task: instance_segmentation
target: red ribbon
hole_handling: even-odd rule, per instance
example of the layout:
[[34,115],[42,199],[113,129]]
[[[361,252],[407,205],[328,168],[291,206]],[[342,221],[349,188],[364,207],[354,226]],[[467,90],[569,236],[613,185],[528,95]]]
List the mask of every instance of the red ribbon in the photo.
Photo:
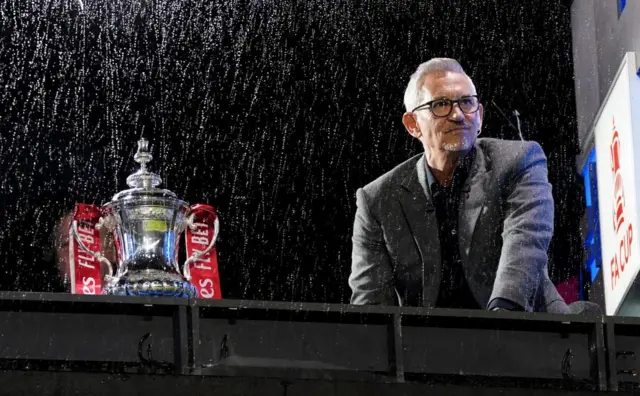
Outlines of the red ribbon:
[[[209,252],[190,264],[191,281],[198,291],[198,298],[205,299],[222,299],[216,248],[215,244]],[[214,222],[217,217],[216,211],[212,206],[201,204],[196,204],[191,207],[191,212],[194,216],[195,229],[187,228],[185,233],[186,251],[187,259],[198,253],[206,250],[214,236]]]
[[[80,247],[79,243],[70,228],[69,233],[69,259],[71,282],[71,292],[75,294],[101,294],[102,290],[101,265],[100,261]],[[101,216],[100,210],[96,205],[86,204],[76,204],[73,214],[73,220],[77,225],[76,229],[79,237],[85,247],[90,251],[98,253],[101,249],[101,243],[99,230],[95,228]]]
[[85,204],[79,203],[75,205],[73,216],[73,220],[93,222],[97,223],[101,215],[100,209],[96,205],[92,204]]

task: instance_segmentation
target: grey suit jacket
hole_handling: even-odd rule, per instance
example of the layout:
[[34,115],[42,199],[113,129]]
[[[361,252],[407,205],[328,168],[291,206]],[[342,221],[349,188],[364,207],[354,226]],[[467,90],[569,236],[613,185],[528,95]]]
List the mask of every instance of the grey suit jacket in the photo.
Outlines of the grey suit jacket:
[[[504,298],[519,304],[527,311],[568,313],[567,306],[548,277],[547,252],[553,232],[554,210],[551,186],[547,178],[546,158],[538,143],[481,138],[476,141],[476,153],[464,188],[459,211],[459,244],[464,273],[472,292],[480,305],[486,307],[494,298]],[[441,277],[441,261],[437,221],[429,190],[424,182],[426,169],[424,153],[408,160],[357,191],[357,211],[353,229],[352,271],[348,281],[352,291],[351,303],[433,307],[437,299]]]

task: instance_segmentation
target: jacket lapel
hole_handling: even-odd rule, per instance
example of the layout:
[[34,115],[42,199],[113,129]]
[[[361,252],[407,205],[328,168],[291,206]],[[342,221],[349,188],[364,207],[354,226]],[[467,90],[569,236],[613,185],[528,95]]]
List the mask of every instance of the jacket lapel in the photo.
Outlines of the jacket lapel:
[[462,194],[460,202],[458,223],[459,248],[462,261],[468,264],[469,258],[469,254],[476,225],[479,216],[483,210],[491,176],[491,171],[482,152],[478,147],[467,179],[462,189]]
[[401,204],[406,220],[410,227],[414,240],[422,261],[423,287],[423,307],[434,307],[438,294],[441,275],[441,259],[437,220],[429,189],[426,184],[426,176],[425,159],[423,154],[416,163],[416,169],[409,173],[402,182],[403,192],[400,197]]

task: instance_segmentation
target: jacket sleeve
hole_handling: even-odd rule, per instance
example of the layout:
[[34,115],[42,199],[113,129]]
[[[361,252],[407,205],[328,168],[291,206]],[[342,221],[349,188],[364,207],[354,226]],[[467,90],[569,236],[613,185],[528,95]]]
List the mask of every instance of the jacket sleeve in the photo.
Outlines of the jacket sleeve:
[[548,249],[553,232],[554,214],[554,205],[551,186],[548,181],[546,156],[540,146],[534,142],[527,142],[517,159],[514,168],[505,181],[506,189],[505,215],[502,235],[503,243],[495,281],[489,303],[498,298],[503,298],[518,304],[527,311],[533,311],[533,302],[538,287],[545,277],[543,272],[547,271]]
[[357,209],[355,217],[352,241],[352,258],[351,273],[349,277],[349,285],[352,290],[351,304],[363,305],[367,304],[398,305],[397,297],[394,286],[394,278],[389,256],[384,240],[381,225],[371,212],[367,202],[367,196],[363,189],[358,189],[356,194],[357,200]]

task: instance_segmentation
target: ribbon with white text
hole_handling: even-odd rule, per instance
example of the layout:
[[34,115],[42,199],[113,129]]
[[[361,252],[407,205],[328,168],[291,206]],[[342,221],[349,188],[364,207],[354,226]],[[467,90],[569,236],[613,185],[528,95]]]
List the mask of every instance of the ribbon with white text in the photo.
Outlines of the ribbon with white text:
[[[101,294],[102,281],[101,276],[101,264],[98,259],[80,247],[73,234],[73,222],[69,232],[69,257],[71,288],[72,294]],[[73,214],[73,220],[77,225],[77,231],[78,237],[86,248],[92,252],[99,253],[101,249],[100,233],[96,226],[100,220],[101,214],[99,209],[96,205],[88,204],[76,204]]]
[[[205,299],[222,299],[216,247],[215,244],[210,251],[192,262],[190,266],[191,281],[198,291],[198,298]],[[194,228],[187,227],[185,234],[186,244],[186,252],[187,260],[191,257],[206,250],[214,236],[214,223],[217,216],[215,209],[211,206],[202,204],[196,204],[191,207],[191,212],[194,216],[193,224]]]

